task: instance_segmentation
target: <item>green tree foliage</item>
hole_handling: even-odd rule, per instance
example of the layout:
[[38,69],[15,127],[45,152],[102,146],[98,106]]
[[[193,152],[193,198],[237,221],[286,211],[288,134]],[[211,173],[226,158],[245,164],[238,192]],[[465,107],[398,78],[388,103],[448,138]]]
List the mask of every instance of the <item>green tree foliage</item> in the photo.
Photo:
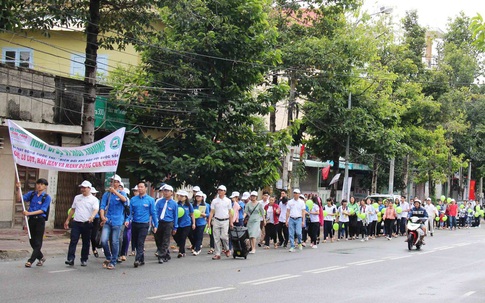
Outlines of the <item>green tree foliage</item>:
[[273,103],[272,99],[286,90],[284,85],[260,92],[259,97],[252,92],[256,85],[264,84],[264,76],[272,65],[279,60],[278,52],[274,50],[277,35],[276,28],[269,23],[270,2],[263,0],[242,0],[218,1],[183,0],[179,1],[162,1],[163,7],[161,13],[165,27],[143,49],[143,61],[144,79],[147,87],[165,85],[163,89],[149,91],[145,96],[135,89],[132,97],[125,98],[125,102],[143,104],[143,110],[128,112],[141,125],[154,126],[169,130],[156,138],[140,136],[127,139],[127,146],[134,151],[139,151],[140,159],[128,165],[128,169],[136,175],[156,182],[165,181],[178,186],[184,182],[200,185],[208,193],[213,193],[217,184],[225,184],[230,189],[249,190],[271,185],[279,178],[280,157],[289,143],[289,136],[286,132],[270,133],[260,127],[260,120],[255,116],[268,114]]
[[470,27],[469,27],[472,32],[472,36],[474,40],[474,44],[481,50],[485,50],[485,23],[482,16],[481,15],[477,13],[477,15],[471,19]]

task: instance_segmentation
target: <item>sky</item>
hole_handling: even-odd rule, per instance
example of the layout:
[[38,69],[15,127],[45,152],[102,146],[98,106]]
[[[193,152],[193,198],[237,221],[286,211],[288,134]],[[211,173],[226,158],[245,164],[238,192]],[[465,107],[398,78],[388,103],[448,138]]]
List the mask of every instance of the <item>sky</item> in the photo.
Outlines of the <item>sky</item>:
[[474,17],[478,13],[485,18],[485,0],[400,0],[364,0],[364,8],[369,13],[378,12],[380,7],[393,7],[393,13],[394,22],[398,22],[404,16],[406,11],[416,9],[418,13],[419,22],[422,26],[441,29],[442,31],[446,31],[446,26],[448,18],[454,18],[462,11],[469,17]]

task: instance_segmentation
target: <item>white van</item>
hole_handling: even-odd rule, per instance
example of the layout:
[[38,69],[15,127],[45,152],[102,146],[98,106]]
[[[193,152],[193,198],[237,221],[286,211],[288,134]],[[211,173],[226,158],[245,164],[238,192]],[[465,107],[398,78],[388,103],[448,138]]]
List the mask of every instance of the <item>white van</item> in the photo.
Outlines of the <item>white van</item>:
[[400,195],[392,194],[394,195],[386,194],[370,194],[372,195],[368,195],[365,199],[369,198],[373,200],[376,202],[380,199],[382,199],[384,201],[386,198],[387,200],[392,199],[392,200],[394,203],[396,199],[400,200],[401,196]]

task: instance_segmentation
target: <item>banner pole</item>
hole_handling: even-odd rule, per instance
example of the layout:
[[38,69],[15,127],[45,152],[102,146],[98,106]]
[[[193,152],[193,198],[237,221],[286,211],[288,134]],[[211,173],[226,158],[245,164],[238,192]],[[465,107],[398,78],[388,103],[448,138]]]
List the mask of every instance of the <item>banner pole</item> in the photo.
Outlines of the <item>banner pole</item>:
[[[28,219],[26,215],[24,215],[24,217],[26,224],[29,239],[31,239],[31,235],[30,230]],[[20,193],[21,200],[23,209],[23,211],[26,211],[26,209],[22,193],[22,190],[20,186],[18,189]],[[15,168],[17,183],[21,184],[20,182],[18,170],[16,162],[15,164],[14,162]]]

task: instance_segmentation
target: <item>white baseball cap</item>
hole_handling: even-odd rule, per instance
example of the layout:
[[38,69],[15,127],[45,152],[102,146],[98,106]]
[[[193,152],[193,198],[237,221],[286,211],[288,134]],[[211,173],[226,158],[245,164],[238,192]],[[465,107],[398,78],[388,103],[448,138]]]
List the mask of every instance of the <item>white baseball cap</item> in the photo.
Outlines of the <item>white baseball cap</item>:
[[122,181],[120,176],[116,174],[110,178],[112,179],[112,180],[121,182]]
[[120,182],[120,186],[124,188],[125,187],[123,182]]
[[299,198],[303,200],[305,200],[305,196],[301,194],[300,194]]
[[240,195],[240,193],[236,191],[234,191],[230,196],[230,198],[239,197]]
[[165,185],[161,187],[161,190],[173,191],[173,187],[169,185]]
[[131,189],[134,191],[138,191],[138,186],[137,185],[133,188]]
[[222,185],[221,185],[216,189],[221,190],[227,191],[227,190],[226,186]]
[[201,190],[199,186],[194,186],[192,190],[196,192],[200,192]]
[[127,188],[123,188],[123,190],[128,196],[130,194],[130,190]]
[[254,191],[253,190],[250,194],[250,196],[256,196],[257,197],[258,196],[258,192]]
[[300,194],[301,193],[299,189],[294,189],[293,192],[294,193]]
[[242,200],[246,200],[250,198],[250,196],[249,192],[244,192],[241,198]]
[[[187,191],[183,190],[179,190],[176,194],[181,196],[185,196],[188,197],[188,195]],[[167,188],[168,187],[164,188],[167,189]]]
[[91,187],[91,192],[90,190],[91,194],[95,194],[99,192],[94,188],[96,187]]
[[199,191],[194,195],[197,196],[204,197],[204,193],[200,191]]
[[92,186],[91,182],[90,182],[86,180],[84,180],[79,186],[79,187],[92,188]]

